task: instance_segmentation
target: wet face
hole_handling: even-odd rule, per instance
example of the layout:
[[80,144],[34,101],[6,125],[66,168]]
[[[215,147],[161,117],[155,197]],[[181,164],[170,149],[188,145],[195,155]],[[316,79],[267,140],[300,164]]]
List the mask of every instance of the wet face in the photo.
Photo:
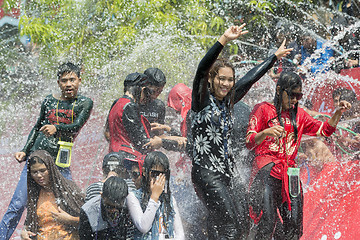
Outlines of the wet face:
[[142,87],[140,98],[140,104],[146,104],[156,99],[161,93],[163,88],[161,86],[161,88],[153,86],[145,86],[147,87]]
[[297,87],[297,88],[287,91],[283,91],[282,100],[282,106],[283,110],[288,110],[292,108],[294,108],[295,104],[302,98],[302,91],[301,87]]
[[40,186],[44,188],[47,187],[47,188],[50,187],[50,179],[48,170],[45,164],[41,163],[34,163],[30,168],[30,173],[33,180]]
[[334,96],[333,101],[334,105],[334,109],[338,108],[340,104],[340,95],[336,96]]
[[77,77],[76,73],[72,72],[68,73],[64,73],[58,80],[58,84],[61,91],[61,99],[63,100],[67,100],[75,98],[77,95],[78,89],[80,85],[81,81],[81,78]]
[[102,197],[102,201],[105,213],[107,219],[112,222],[116,222],[122,214],[122,212],[124,207],[125,199],[124,199],[119,203],[114,203],[107,198],[106,197]]
[[309,36],[307,36],[303,38],[302,43],[303,47],[309,50],[314,50],[316,46],[316,40]]
[[159,87],[155,86],[150,86],[148,87],[150,94],[150,98],[152,101],[158,98],[158,96],[162,93],[164,86]]
[[229,67],[225,67],[223,68],[219,68],[218,73],[213,80],[209,78],[209,83],[213,86],[211,86],[213,90],[215,98],[219,100],[223,100],[231,90],[235,83],[234,74],[233,70]]
[[141,180],[140,171],[138,166],[134,165],[133,167],[132,165],[131,173],[131,177],[133,182],[134,182],[136,189],[139,189],[141,186]]

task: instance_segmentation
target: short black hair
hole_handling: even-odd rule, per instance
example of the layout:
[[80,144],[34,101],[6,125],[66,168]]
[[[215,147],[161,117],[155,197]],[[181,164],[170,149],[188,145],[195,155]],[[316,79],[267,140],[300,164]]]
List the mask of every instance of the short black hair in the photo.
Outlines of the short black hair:
[[70,73],[72,72],[76,74],[79,79],[80,77],[80,72],[81,70],[79,66],[74,64],[70,62],[66,62],[68,63],[61,64],[58,69],[57,76],[59,80],[63,74],[66,73]]
[[116,204],[121,204],[127,196],[128,194],[128,187],[124,179],[114,176],[113,176],[109,178],[104,182],[102,193],[102,197],[107,199],[113,203]]

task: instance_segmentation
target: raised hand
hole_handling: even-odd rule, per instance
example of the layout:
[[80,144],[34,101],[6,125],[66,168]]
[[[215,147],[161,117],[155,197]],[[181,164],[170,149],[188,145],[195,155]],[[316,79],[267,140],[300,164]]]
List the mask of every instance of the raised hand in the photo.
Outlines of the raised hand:
[[341,113],[342,113],[350,109],[351,108],[351,104],[348,102],[344,100],[342,100],[341,102],[340,100],[339,106],[337,110],[341,111]]
[[152,199],[156,202],[157,202],[160,196],[164,190],[164,189],[166,178],[164,174],[159,174],[159,175],[156,179],[150,180],[151,199]]
[[290,52],[294,49],[292,48],[287,49],[285,46],[286,39],[285,38],[281,45],[275,53],[276,56],[278,60],[290,54]]
[[219,41],[222,45],[226,45],[226,43],[232,40],[236,39],[242,35],[243,35],[249,32],[247,31],[243,31],[243,29],[246,25],[247,24],[243,24],[240,26],[232,26],[226,30],[222,36],[220,37]]

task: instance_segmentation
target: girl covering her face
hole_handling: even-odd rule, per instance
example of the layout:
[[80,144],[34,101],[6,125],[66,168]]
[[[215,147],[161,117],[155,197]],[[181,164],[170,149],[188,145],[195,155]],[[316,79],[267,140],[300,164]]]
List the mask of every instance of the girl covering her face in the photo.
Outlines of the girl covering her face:
[[143,171],[142,184],[140,189],[134,192],[129,193],[127,200],[129,211],[137,230],[134,235],[134,239],[149,239],[156,240],[164,237],[168,239],[183,239],[185,238],[182,224],[176,202],[171,193],[169,185],[170,176],[169,161],[165,154],[155,151],[148,154],[144,160]]

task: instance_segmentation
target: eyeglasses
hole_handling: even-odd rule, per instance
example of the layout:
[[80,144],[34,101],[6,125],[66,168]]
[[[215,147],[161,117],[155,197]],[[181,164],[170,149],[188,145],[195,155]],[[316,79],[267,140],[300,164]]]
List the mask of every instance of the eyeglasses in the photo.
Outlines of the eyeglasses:
[[134,171],[132,171],[131,174],[132,178],[136,179],[140,176],[140,172]]
[[166,174],[166,172],[155,170],[150,170],[150,176],[151,178],[155,178],[161,174]]

